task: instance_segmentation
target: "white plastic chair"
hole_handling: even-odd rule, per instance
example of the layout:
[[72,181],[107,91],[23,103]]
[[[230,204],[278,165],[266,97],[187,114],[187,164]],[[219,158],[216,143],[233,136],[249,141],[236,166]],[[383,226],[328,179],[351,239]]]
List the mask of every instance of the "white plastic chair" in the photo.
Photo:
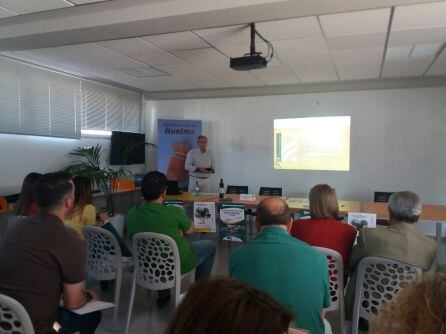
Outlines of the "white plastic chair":
[[345,319],[344,294],[344,276],[343,261],[342,257],[340,253],[334,250],[326,248],[312,246],[326,256],[328,264],[329,283],[331,304],[327,311],[327,312],[339,310],[340,334],[346,334]]
[[179,303],[181,295],[181,280],[188,275],[193,283],[195,270],[181,276],[181,269],[179,252],[176,243],[171,237],[161,234],[149,232],[136,233],[133,238],[134,270],[125,333],[128,333],[132,311],[134,300],[136,285],[142,286],[143,288],[151,290],[165,290],[175,288],[174,298],[175,306]]
[[6,295],[0,294],[0,332],[3,334],[14,334],[18,333],[25,334],[35,334],[34,329],[30,318],[27,312],[23,306],[19,302],[12,298]]
[[88,276],[93,279],[101,281],[102,280],[115,280],[114,303],[114,326],[117,322],[120,294],[123,268],[123,261],[121,256],[121,252],[119,244],[114,235],[110,232],[99,227],[91,226],[84,226],[82,230],[87,246],[87,257],[86,266]]
[[363,318],[367,320],[372,320],[378,315],[380,307],[384,304],[391,302],[397,293],[422,275],[422,269],[412,265],[397,261],[379,257],[366,257],[360,261],[357,271],[357,273],[353,311],[353,315],[351,323],[350,334],[357,334],[359,318]]

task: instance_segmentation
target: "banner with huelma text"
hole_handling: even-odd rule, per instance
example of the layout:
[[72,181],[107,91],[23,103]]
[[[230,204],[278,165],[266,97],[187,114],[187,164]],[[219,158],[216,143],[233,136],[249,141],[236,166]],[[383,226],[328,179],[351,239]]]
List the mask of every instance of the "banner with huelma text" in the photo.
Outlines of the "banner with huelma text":
[[179,181],[180,186],[186,186],[187,184],[188,172],[184,169],[185,161],[188,151],[196,147],[197,137],[201,134],[202,126],[202,121],[198,120],[184,120],[158,119],[158,147],[157,170],[166,174],[168,180]]

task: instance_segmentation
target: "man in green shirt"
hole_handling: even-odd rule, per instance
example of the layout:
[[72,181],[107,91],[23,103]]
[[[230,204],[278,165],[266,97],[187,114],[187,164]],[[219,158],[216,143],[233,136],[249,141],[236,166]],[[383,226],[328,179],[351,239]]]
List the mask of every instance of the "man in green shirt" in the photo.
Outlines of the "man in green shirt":
[[256,226],[259,232],[257,236],[246,245],[235,250],[230,256],[229,270],[232,277],[250,283],[255,287],[265,290],[282,305],[293,310],[295,318],[294,322],[296,327],[309,330],[311,334],[323,334],[325,329],[324,320],[324,309],[330,306],[328,271],[326,257],[307,244],[289,235],[292,222],[287,204],[281,198],[271,197],[262,201],[257,207]]
[[[126,219],[126,226],[129,237],[132,239],[134,234],[141,232],[152,232],[166,235],[175,240],[180,254],[181,274],[184,274],[196,268],[195,278],[197,281],[204,278],[209,277],[212,270],[216,248],[213,242],[209,240],[202,240],[189,243],[184,236],[193,234],[194,230],[193,223],[185,213],[178,207],[163,205],[167,184],[166,176],[162,173],[153,171],[146,174],[142,181],[142,193],[145,200],[144,202],[135,206],[129,210]],[[160,290],[157,305],[162,308],[170,298],[170,290]]]

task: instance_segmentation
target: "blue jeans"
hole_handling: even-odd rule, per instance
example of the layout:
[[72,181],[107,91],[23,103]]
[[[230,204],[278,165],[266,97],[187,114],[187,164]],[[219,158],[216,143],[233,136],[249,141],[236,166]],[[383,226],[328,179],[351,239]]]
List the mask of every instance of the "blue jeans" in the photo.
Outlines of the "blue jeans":
[[80,334],[93,334],[101,321],[102,315],[101,311],[94,312],[83,315],[79,315],[63,308],[58,309],[57,321],[62,327],[58,333],[63,334],[71,334],[76,332],[80,332]]
[[[208,240],[200,240],[191,243],[191,245],[194,249],[196,254],[196,265],[195,280],[198,281],[205,278],[209,277],[211,273],[214,261],[216,251],[216,247],[212,241]],[[160,299],[165,299],[170,297],[170,290],[159,290],[158,295]]]

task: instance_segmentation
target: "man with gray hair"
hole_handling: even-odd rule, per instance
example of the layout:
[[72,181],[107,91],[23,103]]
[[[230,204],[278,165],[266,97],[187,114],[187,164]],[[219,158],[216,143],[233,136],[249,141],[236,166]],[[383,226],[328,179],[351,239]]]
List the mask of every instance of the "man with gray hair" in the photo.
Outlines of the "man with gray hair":
[[355,269],[362,258],[370,256],[377,256],[403,262],[428,270],[434,261],[436,256],[437,248],[435,241],[417,231],[414,224],[418,222],[421,214],[422,204],[418,194],[408,191],[401,191],[391,195],[388,202],[389,220],[390,225],[385,228],[362,228],[359,233],[358,244],[353,248],[349,262],[349,269],[355,272],[347,287],[346,300],[346,316],[348,320],[351,319],[351,313],[353,305],[356,279],[356,273]]

